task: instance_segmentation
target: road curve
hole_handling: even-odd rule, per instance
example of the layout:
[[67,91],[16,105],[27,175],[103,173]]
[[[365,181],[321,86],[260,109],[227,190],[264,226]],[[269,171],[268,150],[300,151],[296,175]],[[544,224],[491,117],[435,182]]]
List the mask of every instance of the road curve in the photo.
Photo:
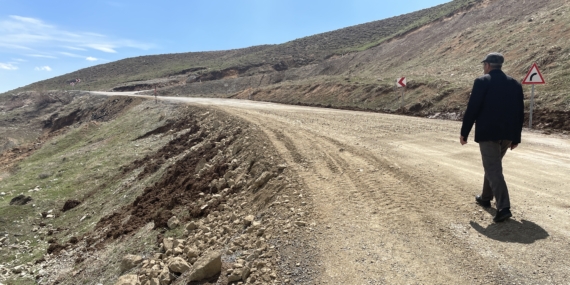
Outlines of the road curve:
[[[178,97],[158,97],[165,100],[214,106],[251,122],[263,130],[283,157],[302,179],[313,199],[316,224],[309,235],[320,250],[322,273],[318,280],[319,284],[566,284],[570,278],[570,194],[570,139],[563,135],[547,135],[525,129],[520,147],[504,156],[504,171],[511,197],[513,219],[500,224],[493,224],[494,207],[488,211],[474,204],[474,195],[479,193],[483,179],[481,160],[477,144],[471,141],[463,147],[458,142],[460,123],[456,122],[382,114],[295,106],[242,100]],[[90,92],[105,95],[135,95],[116,92]]]

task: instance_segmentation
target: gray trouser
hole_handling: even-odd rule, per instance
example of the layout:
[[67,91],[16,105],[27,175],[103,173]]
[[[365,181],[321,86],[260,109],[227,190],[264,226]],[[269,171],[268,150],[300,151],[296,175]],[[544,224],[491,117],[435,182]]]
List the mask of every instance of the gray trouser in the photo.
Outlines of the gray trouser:
[[485,174],[484,179],[483,188],[481,196],[483,200],[491,200],[495,197],[498,210],[510,207],[510,201],[507,186],[502,171],[502,159],[511,144],[511,141],[503,140],[501,141],[487,141],[479,142],[480,150]]

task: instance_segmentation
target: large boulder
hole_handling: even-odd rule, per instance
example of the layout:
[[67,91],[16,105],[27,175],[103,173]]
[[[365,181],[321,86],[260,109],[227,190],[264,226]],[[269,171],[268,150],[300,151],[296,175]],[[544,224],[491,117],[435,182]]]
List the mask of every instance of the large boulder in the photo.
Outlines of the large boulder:
[[206,278],[212,277],[221,272],[221,268],[222,264],[221,259],[221,252],[210,252],[201,257],[194,263],[192,271],[189,277],[189,281],[198,281],[202,280]]

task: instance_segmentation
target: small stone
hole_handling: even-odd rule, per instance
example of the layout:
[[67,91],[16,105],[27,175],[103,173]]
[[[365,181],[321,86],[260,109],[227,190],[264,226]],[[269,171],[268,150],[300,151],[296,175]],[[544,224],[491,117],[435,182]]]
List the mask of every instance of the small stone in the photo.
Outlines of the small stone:
[[181,255],[183,253],[183,249],[179,247],[177,247],[173,250],[173,254],[176,256]]
[[189,270],[190,270],[190,266],[183,258],[179,257],[174,257],[170,262],[168,267],[170,270],[171,271],[177,273],[184,273]]
[[12,269],[12,273],[17,274],[23,273],[22,272],[24,269],[24,267],[20,265],[21,266],[17,266],[13,268]]
[[167,226],[171,229],[173,229],[179,226],[180,224],[180,222],[176,216],[171,217],[168,221],[167,224]]
[[133,255],[129,254],[125,256],[124,256],[121,262],[120,268],[121,272],[124,272],[129,270],[135,267],[141,263],[142,263],[143,259],[141,256]]
[[121,276],[115,284],[116,285],[140,285],[140,283],[138,280],[138,276],[134,274],[131,274],[127,275]]
[[242,280],[242,270],[240,269],[235,269],[235,271],[234,269],[229,277],[228,275],[228,282],[235,282],[241,280]]
[[295,225],[300,226],[306,226],[307,224],[306,222],[302,221],[297,221],[296,220]]
[[166,251],[171,250],[171,251],[173,250],[173,246],[174,242],[173,238],[164,238],[163,240],[164,250]]
[[160,282],[160,284],[170,284],[172,280],[171,279],[171,275],[169,271],[168,267],[164,267],[158,276],[158,278]]
[[251,272],[250,268],[248,267],[246,267],[242,269],[242,274],[241,279],[246,281],[249,276]]
[[248,227],[249,226],[253,223],[255,217],[253,215],[249,215],[245,217],[243,221],[244,225],[244,226]]
[[198,226],[195,222],[191,222],[186,225],[186,230],[190,231],[194,230],[198,228]]
[[197,248],[192,246],[193,247],[186,246],[183,251],[186,256],[186,257],[190,259],[194,257],[198,257],[200,253],[198,249]]
[[185,240],[183,239],[175,239],[177,240],[173,240],[173,248],[179,247],[182,248],[184,247]]

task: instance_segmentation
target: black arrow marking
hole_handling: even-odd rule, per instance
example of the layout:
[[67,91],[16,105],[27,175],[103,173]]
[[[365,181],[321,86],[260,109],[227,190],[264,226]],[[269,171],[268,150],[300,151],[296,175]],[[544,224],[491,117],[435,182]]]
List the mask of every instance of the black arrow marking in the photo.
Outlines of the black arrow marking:
[[533,73],[530,77],[530,82],[534,81],[533,80],[533,77],[539,73]]

